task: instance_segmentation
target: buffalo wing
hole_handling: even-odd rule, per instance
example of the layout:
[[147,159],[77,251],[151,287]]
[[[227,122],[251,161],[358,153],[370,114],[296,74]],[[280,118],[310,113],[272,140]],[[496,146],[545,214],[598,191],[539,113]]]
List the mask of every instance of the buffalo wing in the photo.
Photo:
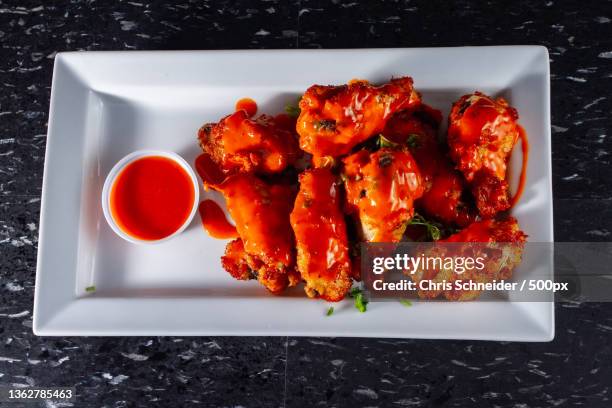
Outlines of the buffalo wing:
[[335,86],[314,85],[309,88],[302,97],[299,104],[301,112],[297,122],[297,131],[300,137],[300,148],[314,156],[316,165],[320,158],[327,156],[336,157],[348,154],[353,147],[382,131],[387,121],[394,112],[418,106],[420,97],[413,87],[413,82],[410,77],[392,79],[389,83],[378,87],[370,85],[367,81],[353,81],[347,85]]
[[450,282],[453,288],[444,290],[439,288],[427,290],[419,290],[418,295],[423,298],[435,298],[442,295],[449,300],[471,300],[481,295],[479,290],[464,290],[456,289],[453,284],[456,280],[469,281],[480,283],[491,282],[495,280],[510,279],[515,268],[520,264],[524,245],[527,236],[521,231],[515,218],[509,217],[502,220],[487,219],[473,223],[461,231],[437,242],[450,245],[447,245],[431,248],[428,256],[476,257],[485,254],[484,268],[480,270],[474,268],[459,274],[448,268],[420,270],[410,277],[417,283],[422,280],[430,280],[434,282]]
[[299,271],[306,284],[305,291],[309,297],[320,297],[329,301],[338,301],[344,298],[352,284],[347,235],[344,216],[341,210],[341,199],[336,177],[329,169],[320,168],[305,171],[299,176],[300,187],[291,216],[291,223],[295,234],[297,247],[297,263]]
[[417,163],[423,180],[424,192],[421,198],[416,201],[415,205],[422,212],[442,222],[464,227],[475,220],[476,210],[471,202],[466,199],[466,189],[465,180],[461,173],[454,169],[452,163],[437,140],[437,129],[441,120],[441,113],[424,105],[422,109],[415,112],[402,111],[393,116],[387,125],[383,133],[383,137],[394,143],[408,146]]
[[372,153],[364,149],[347,157],[343,161],[343,165],[348,213],[353,215],[359,222],[362,237],[369,242],[397,242],[401,239],[408,224],[414,213],[413,202],[423,194],[423,187],[420,172],[412,156],[407,150],[390,148],[383,148]]
[[240,262],[240,252],[243,251],[249,268],[249,273],[273,293],[278,293],[287,287],[296,285],[299,281],[299,275],[295,269],[294,239],[289,219],[289,215],[295,194],[289,186],[269,184],[251,174],[238,174],[228,178],[220,187],[226,199],[228,210],[235,223],[242,245],[232,240],[226,250],[224,266],[235,277],[242,279],[249,276]]
[[281,172],[301,157],[302,153],[299,148],[294,128],[291,123],[266,115],[262,115],[256,118],[250,118],[245,110],[239,110],[225,117],[218,122],[204,125],[198,132],[199,143],[202,149],[226,176],[239,173],[271,174]]
[[448,140],[450,155],[469,183],[478,208],[482,216],[486,218],[492,217],[499,212],[510,208],[509,186],[506,180],[506,174],[508,158],[519,136],[520,128],[517,122],[518,116],[517,111],[501,98],[495,100],[479,92],[473,94],[465,95],[453,104],[449,119]]

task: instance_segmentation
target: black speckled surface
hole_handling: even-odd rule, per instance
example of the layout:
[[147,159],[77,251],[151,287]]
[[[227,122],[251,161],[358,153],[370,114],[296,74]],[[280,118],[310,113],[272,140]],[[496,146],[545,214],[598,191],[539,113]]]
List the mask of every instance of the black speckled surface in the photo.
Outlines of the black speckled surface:
[[54,53],[66,50],[397,47],[521,44],[541,44],[549,48],[551,58],[555,231],[557,241],[609,241],[612,230],[612,134],[612,2],[557,1],[501,2],[456,1],[451,6],[442,1],[192,1],[148,4],[142,1],[0,1],[0,384],[75,385],[79,395],[75,407],[142,407],[199,406],[292,407],[311,406],[382,407],[612,407],[612,304],[557,304],[556,340],[541,344],[485,342],[307,338],[38,338],[31,333],[32,305],[46,124]]

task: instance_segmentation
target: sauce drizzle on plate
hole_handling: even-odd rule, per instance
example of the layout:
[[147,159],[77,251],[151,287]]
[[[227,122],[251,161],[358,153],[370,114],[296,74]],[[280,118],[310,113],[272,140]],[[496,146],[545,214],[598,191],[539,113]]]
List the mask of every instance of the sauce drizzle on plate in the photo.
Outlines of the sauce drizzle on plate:
[[514,207],[519,200],[523,193],[526,181],[527,166],[528,162],[529,152],[529,144],[526,132],[522,126],[519,126],[519,137],[521,141],[522,159],[521,173],[520,174],[519,182],[516,193],[513,197],[511,203],[511,208]]
[[225,214],[218,204],[212,200],[203,200],[199,206],[199,212],[203,227],[211,237],[221,239],[226,239],[239,237],[237,231],[234,225],[230,224],[225,215]]

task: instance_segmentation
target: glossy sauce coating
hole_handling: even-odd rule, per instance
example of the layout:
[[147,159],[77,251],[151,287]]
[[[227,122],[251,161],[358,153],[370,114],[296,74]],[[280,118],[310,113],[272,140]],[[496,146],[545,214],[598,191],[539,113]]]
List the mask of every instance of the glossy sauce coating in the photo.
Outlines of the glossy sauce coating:
[[420,101],[419,95],[414,91],[412,78],[407,77],[393,79],[388,83],[378,87],[371,85],[364,81],[354,81],[347,85],[335,86],[313,85],[306,91],[299,103],[301,112],[297,122],[297,131],[300,137],[300,147],[305,151],[319,157],[328,156],[336,157],[348,154],[353,147],[383,130],[386,123],[393,113],[416,106]]
[[337,301],[343,299],[351,286],[352,280],[345,221],[341,208],[340,194],[337,183],[337,177],[328,169],[320,168],[305,171],[300,176],[300,187],[290,219],[296,239],[298,256],[297,265],[302,277],[306,283],[305,292],[311,297],[320,297],[329,301]]
[[198,175],[199,175],[203,182],[205,189],[211,188],[215,189],[225,180],[225,176],[221,170],[218,166],[210,157],[207,153],[202,153],[195,159],[195,168]]
[[469,183],[472,193],[481,216],[485,218],[491,218],[499,212],[510,208],[509,186],[506,180],[507,164],[509,156],[519,136],[518,114],[502,97],[495,100],[479,92],[473,94],[465,95],[453,104],[449,118],[448,141],[450,155]]
[[415,207],[427,215],[443,222],[461,226],[465,226],[474,221],[477,214],[476,208],[464,199],[467,188],[465,181],[461,173],[454,168],[453,164],[443,150],[437,139],[436,131],[441,121],[441,113],[425,104],[415,112],[399,112],[390,119],[383,133],[384,137],[403,146],[407,146],[416,161],[423,180],[424,192],[421,198],[416,201]]
[[455,234],[438,242],[468,242],[466,243],[477,242],[482,243],[497,242],[520,243],[525,242],[527,236],[520,230],[517,220],[513,217],[507,217],[501,220],[488,219],[474,222],[466,228]]
[[199,205],[199,213],[203,227],[211,237],[221,239],[235,238],[238,237],[238,233],[234,225],[231,224],[227,219],[224,212],[218,204],[212,200],[203,200]]
[[208,154],[211,159],[225,175],[240,173],[272,174],[281,172],[301,157],[302,153],[299,148],[293,125],[284,120],[277,121],[273,116],[261,115],[256,118],[251,118],[245,109],[241,109],[223,118],[217,123],[204,124],[198,133],[199,143],[204,153]]
[[[401,240],[415,210],[450,227],[465,227],[462,231],[447,238],[448,242],[524,242],[525,236],[514,219],[490,219],[474,222],[479,212],[482,217],[493,217],[510,205],[506,176],[508,157],[519,135],[516,111],[502,99],[495,100],[477,92],[463,97],[454,104],[449,119],[448,147],[436,137],[442,117],[440,111],[423,104],[409,77],[402,77],[381,86],[374,86],[363,80],[351,80],[347,85],[335,86],[312,85],[301,97],[299,118],[283,114],[257,116],[257,103],[248,97],[236,102],[236,111],[199,129],[198,139],[204,153],[196,161],[196,167],[206,186],[222,192],[236,227],[231,225],[216,204],[203,202],[200,207],[204,227],[213,235],[225,238],[239,236],[227,244],[221,265],[235,278],[241,280],[256,279],[274,294],[303,281],[308,296],[333,301],[344,299],[354,280],[359,278],[359,257],[352,249],[348,231],[360,241],[395,242]],[[467,300],[478,293],[448,291],[443,296],[455,300]],[[380,132],[389,140],[376,144]],[[431,278],[450,278],[445,271]],[[491,276],[466,276],[478,281]],[[296,197],[296,175],[299,171],[299,190]],[[512,255],[512,260],[521,259],[519,251]],[[523,162],[522,187],[526,163]],[[505,269],[503,274],[511,274],[511,269]],[[515,201],[523,190],[520,186]],[[359,226],[358,234],[351,228]]]
[[516,121],[518,117],[516,110],[509,106],[506,101],[500,98],[496,100],[477,92],[472,95],[466,95],[453,105],[451,113],[448,134],[448,140],[451,155],[467,179],[471,181],[479,170],[486,169],[501,180],[506,179],[507,159],[519,135],[519,129]]
[[249,258],[249,266],[256,272],[259,281],[271,291],[277,293],[281,291],[288,286],[294,286],[299,280],[299,275],[295,270],[295,247],[293,233],[289,220],[289,216],[295,196],[291,188],[287,185],[275,184],[269,184],[250,174],[238,174],[228,178],[220,187],[226,199],[228,209],[235,223],[236,228],[243,243],[244,251]]
[[527,169],[529,157],[529,143],[526,132],[522,126],[519,126],[519,136],[521,140],[522,160],[521,171],[518,185],[517,190],[512,199],[511,203],[511,207],[514,207],[521,197],[526,183]]
[[193,183],[188,173],[177,163],[173,160],[162,156],[148,156],[136,160],[127,165],[119,174],[113,183],[110,194],[110,208],[113,219],[122,231],[135,238],[143,240],[159,240],[172,234],[180,228],[188,218],[193,207],[195,196]]
[[293,250],[293,236],[289,221],[289,216],[294,196],[289,186],[277,185],[269,185],[255,176],[243,174],[238,174],[227,179],[221,187],[227,202],[228,209],[236,225],[238,231],[244,243],[245,251],[254,254],[260,254],[261,258],[287,266],[292,264],[294,259]]
[[361,150],[343,159],[343,167],[347,200],[347,209],[349,213],[358,216],[361,226],[363,237],[369,242],[398,242],[401,238],[409,221],[414,213],[413,202],[423,194],[423,185],[420,172],[411,154],[406,150],[400,150],[388,148],[383,148],[373,153],[366,150]]

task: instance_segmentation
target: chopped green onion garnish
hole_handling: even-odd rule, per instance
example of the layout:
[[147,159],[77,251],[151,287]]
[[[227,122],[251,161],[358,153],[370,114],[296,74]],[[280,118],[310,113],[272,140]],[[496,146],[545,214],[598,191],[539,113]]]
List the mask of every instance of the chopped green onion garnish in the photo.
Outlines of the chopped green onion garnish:
[[406,142],[407,145],[412,148],[416,148],[419,147],[419,135],[417,134],[410,134],[407,139]]
[[301,96],[297,98],[295,105],[291,104],[287,104],[285,107],[285,111],[287,115],[293,118],[297,118],[300,114],[301,113],[301,109],[299,107],[299,103],[301,99]]
[[292,105],[286,105],[285,107],[285,111],[289,117],[296,118],[300,115],[301,111],[299,107]]
[[366,311],[367,309],[368,300],[365,297],[362,291],[359,287],[354,287],[349,294],[350,297],[354,298],[354,303],[356,308],[362,313]]
[[439,226],[432,222],[427,220],[419,214],[415,214],[411,220],[409,224],[412,225],[421,225],[426,227],[428,235],[432,240],[436,241],[441,238],[441,232]]
[[390,148],[394,148],[398,146],[398,144],[386,138],[383,134],[379,134],[379,136],[378,143],[380,148],[386,148],[386,147]]
[[362,313],[366,311],[368,302],[362,293],[360,293],[355,296],[355,307]]
[[403,299],[399,301],[401,302],[400,303],[405,306],[408,307],[412,306],[412,304],[409,300]]

